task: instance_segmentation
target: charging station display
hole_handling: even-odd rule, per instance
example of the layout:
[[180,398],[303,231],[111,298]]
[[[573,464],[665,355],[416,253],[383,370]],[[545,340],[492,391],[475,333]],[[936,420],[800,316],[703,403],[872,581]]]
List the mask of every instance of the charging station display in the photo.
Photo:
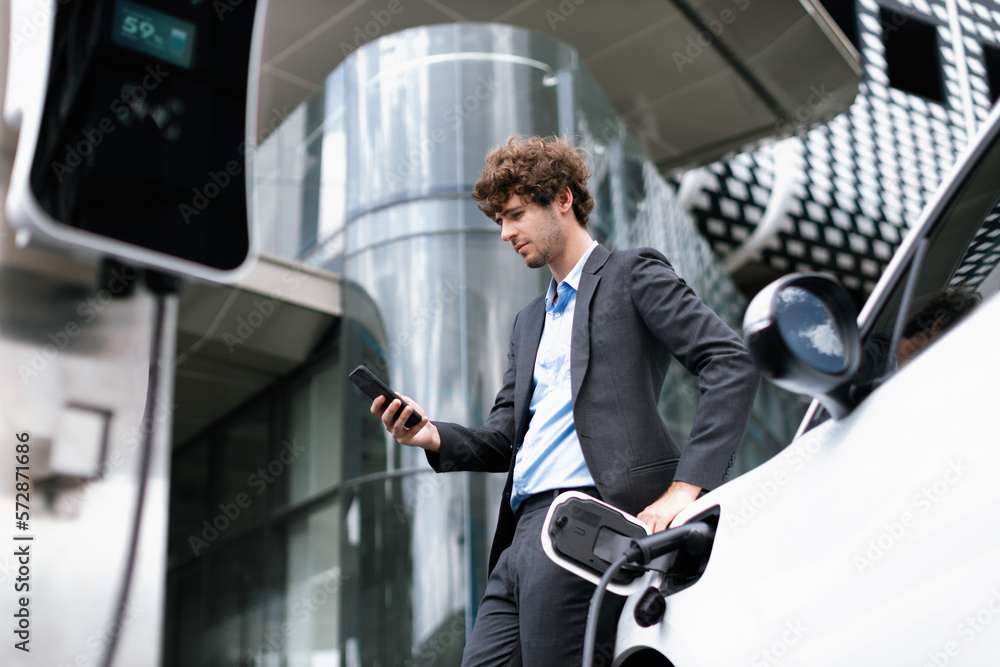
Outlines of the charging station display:
[[255,145],[256,94],[247,106],[252,63],[256,78],[255,27],[260,28],[265,0],[226,3],[223,20],[215,3],[197,0],[181,3],[168,0],[65,0],[56,5],[46,88],[30,165],[27,214],[11,216],[38,236],[64,246],[77,245],[126,260],[178,273],[220,279],[250,265],[255,248],[247,202],[246,161]]
[[112,35],[112,41],[128,48],[144,53],[185,68],[190,68],[196,29],[195,25],[172,16],[125,0],[119,0],[116,4]]

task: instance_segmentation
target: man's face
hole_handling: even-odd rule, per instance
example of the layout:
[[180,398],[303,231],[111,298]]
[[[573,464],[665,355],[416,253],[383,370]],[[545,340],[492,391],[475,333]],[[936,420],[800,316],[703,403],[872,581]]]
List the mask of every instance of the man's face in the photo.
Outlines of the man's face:
[[496,217],[496,221],[501,227],[501,237],[504,242],[509,242],[524,260],[529,268],[540,268],[549,264],[565,246],[565,238],[553,205],[544,208],[535,203],[525,204],[520,196],[514,194],[505,204]]

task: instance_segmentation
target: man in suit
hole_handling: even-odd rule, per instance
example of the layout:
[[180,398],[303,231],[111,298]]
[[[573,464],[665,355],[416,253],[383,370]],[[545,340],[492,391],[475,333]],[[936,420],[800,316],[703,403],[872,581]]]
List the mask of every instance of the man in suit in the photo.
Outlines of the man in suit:
[[[649,248],[611,252],[591,239],[585,226],[594,202],[586,188],[587,170],[581,154],[562,139],[514,138],[487,154],[487,165],[472,194],[483,212],[500,226],[501,235],[532,269],[548,266],[553,276],[548,291],[528,304],[515,319],[504,380],[486,423],[476,428],[431,421],[413,401],[394,421],[398,403],[376,398],[371,407],[399,443],[423,448],[434,470],[507,471],[508,477],[490,559],[490,577],[462,665],[579,665],[586,617],[594,586],[552,564],[541,549],[540,530],[549,504],[561,490],[581,489],[637,516],[656,532],[666,529],[677,514],[700,495],[723,482],[743,435],[759,378],[740,339],[684,284],[661,254]],[[691,433],[682,454],[659,415],[657,403],[671,356],[698,377],[702,393]],[[623,601],[605,604],[597,646],[609,665],[617,614]],[[423,417],[409,430],[403,425],[414,409]]]

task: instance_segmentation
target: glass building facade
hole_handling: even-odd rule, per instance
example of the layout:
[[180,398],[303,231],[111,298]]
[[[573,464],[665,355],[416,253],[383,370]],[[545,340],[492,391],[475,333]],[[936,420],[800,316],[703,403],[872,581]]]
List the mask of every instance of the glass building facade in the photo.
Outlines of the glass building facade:
[[[451,24],[412,29],[380,38],[352,53],[316,93],[269,138],[256,154],[256,190],[265,251],[342,277],[343,315],[302,367],[176,450],[173,467],[165,665],[278,665],[320,667],[371,665],[457,665],[485,583],[487,556],[504,479],[501,475],[432,473],[421,451],[398,446],[368,412],[369,401],[347,382],[347,372],[362,362],[421,405],[432,418],[474,425],[485,419],[501,383],[514,316],[548,284],[549,272],[528,270],[469,196],[489,148],[515,134],[571,135],[590,155],[595,209],[589,225],[592,236],[613,249],[649,245],[662,250],[697,293],[738,331],[745,303],[675,199],[673,190],[642,153],[571,47],[546,36],[505,25]],[[805,405],[763,384],[734,475],[768,458],[789,441]],[[696,380],[677,364],[669,372],[660,411],[680,442],[686,438],[699,396]]]

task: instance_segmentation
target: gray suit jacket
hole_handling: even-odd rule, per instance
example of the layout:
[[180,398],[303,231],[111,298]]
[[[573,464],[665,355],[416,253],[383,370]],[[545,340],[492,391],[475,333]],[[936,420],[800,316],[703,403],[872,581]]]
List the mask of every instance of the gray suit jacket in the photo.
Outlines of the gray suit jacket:
[[[650,248],[613,252],[599,245],[584,264],[575,308],[571,354],[571,376],[574,422],[584,456],[602,499],[630,513],[636,514],[663,494],[675,478],[710,490],[723,482],[742,439],[759,379],[741,339],[678,277],[662,254]],[[514,453],[527,432],[534,364],[544,322],[544,295],[538,296],[516,316],[503,384],[485,424],[476,428],[436,422],[443,443],[439,454],[428,454],[428,462],[439,472],[459,470],[509,472],[490,560],[490,571],[512,539],[516,518],[510,508]],[[658,413],[657,404],[671,356],[698,377],[702,394],[689,438],[682,454]]]

